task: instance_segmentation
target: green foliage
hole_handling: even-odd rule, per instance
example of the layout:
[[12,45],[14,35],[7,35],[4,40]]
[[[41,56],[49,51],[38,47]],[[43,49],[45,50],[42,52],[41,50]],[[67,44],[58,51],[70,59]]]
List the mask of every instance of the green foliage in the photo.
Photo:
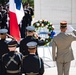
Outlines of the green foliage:
[[[37,33],[39,34],[41,29],[43,28],[43,29],[47,28],[45,33],[45,29],[44,32],[41,34],[47,34],[49,36],[44,39],[45,45],[48,45],[51,41],[53,37],[54,34],[55,36],[54,31],[54,29],[53,24],[49,22],[46,20],[38,20],[38,21],[33,23],[33,27],[34,26]],[[47,30],[48,30],[48,31],[47,32]],[[42,37],[41,36],[41,38],[42,38]]]
[[[34,7],[34,0],[22,0],[23,5],[26,1],[27,2],[31,5],[30,6]],[[5,5],[5,3],[6,3],[10,0],[0,0],[0,4]]]
[[26,1],[27,3],[27,0],[22,0],[23,5]]
[[22,2],[23,4],[27,2],[31,5],[30,6],[34,7],[34,0],[22,0]]
[[10,0],[0,0],[0,4],[4,5]]

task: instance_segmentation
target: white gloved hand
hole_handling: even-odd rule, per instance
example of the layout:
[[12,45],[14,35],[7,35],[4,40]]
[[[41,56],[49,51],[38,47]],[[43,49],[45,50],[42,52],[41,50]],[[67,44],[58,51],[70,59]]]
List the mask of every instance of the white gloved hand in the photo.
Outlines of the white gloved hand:
[[75,30],[72,26],[73,25],[67,25],[67,30],[71,32]]

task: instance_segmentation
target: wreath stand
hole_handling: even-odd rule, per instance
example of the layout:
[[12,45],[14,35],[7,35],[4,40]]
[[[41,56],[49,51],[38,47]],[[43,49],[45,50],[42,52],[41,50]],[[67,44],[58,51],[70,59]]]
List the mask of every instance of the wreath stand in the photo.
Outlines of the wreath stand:
[[[51,66],[49,64],[45,63],[45,62],[49,60],[50,61],[52,61],[50,58],[49,56],[49,58],[45,56],[45,51],[43,46],[43,57],[42,57],[44,61],[44,63],[44,64],[50,68]],[[48,50],[50,54],[50,57],[51,55],[52,57],[50,50],[48,46]],[[47,58],[48,60],[46,60]]]
[[[36,28],[36,32],[37,32],[39,36],[40,34],[42,35],[38,37],[41,37],[45,42],[45,43],[47,42],[45,41],[50,42],[50,36],[52,35],[53,37],[54,33],[52,33],[54,29],[53,24],[49,22],[46,20],[40,20],[38,21],[34,23],[33,22],[33,26]],[[51,66],[47,63],[45,63],[46,60],[44,59],[49,59],[50,63],[52,61],[53,62],[52,58],[51,60],[52,55],[50,49],[50,48],[46,43],[46,48],[47,47],[50,54],[50,57],[46,57],[45,54],[45,49],[44,51],[45,47],[45,46],[42,46],[43,50],[43,56],[42,57],[44,61],[44,64],[50,68],[51,67],[53,66]],[[45,35],[50,35],[48,36]]]
[[[52,67],[51,65],[51,62],[53,62],[52,57],[52,52],[49,45],[47,43],[46,46],[42,46],[43,52],[42,58],[44,62],[44,66],[45,64],[48,68],[55,67],[55,66],[54,62]],[[50,57],[46,56],[46,51],[44,50],[47,50],[49,54]],[[50,62],[49,64],[47,63]],[[45,35],[45,34],[44,33],[44,35]],[[43,37],[42,36],[42,38],[43,38]],[[51,41],[50,42],[51,44]],[[48,49],[45,49],[46,48]]]

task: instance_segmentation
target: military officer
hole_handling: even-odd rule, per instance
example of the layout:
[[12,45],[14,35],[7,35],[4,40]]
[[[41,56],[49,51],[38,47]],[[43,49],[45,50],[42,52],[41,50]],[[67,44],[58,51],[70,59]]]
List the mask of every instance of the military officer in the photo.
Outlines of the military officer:
[[2,75],[1,72],[2,72],[2,68],[1,67],[2,67],[1,60],[2,55],[9,52],[8,47],[6,40],[6,35],[8,31],[7,29],[0,29],[0,71],[0,75]]
[[[60,28],[61,32],[58,34],[56,34],[58,35],[54,37],[52,43],[52,51],[53,61],[56,61],[57,65],[58,75],[64,75],[62,74],[66,75],[69,75],[69,72],[71,61],[74,59],[72,50],[71,45],[72,41],[76,40],[76,36],[74,36],[70,34],[66,33],[67,27],[67,22],[65,21],[61,21],[60,24]],[[69,26],[71,31],[76,35],[76,32],[73,27],[68,25]]]
[[3,54],[8,52],[9,50],[8,51],[8,46],[6,41],[6,37],[8,30],[6,29],[0,29],[0,56],[3,55]]
[[27,30],[25,30],[27,26],[30,26],[31,24],[32,18],[30,14],[29,15],[29,10],[24,10],[25,15],[24,16],[22,20],[22,24],[21,31],[21,37],[24,38],[25,38],[25,31]]
[[[26,3],[22,6],[24,6],[24,10],[29,10],[30,16],[31,14],[31,19],[32,17],[34,14],[34,10],[30,5],[29,3]],[[29,21],[31,22],[33,20]],[[31,26],[31,23],[30,24]]]
[[[32,41],[33,42],[29,42],[27,43],[29,54],[30,55],[26,55],[23,59],[22,66],[22,73],[24,73],[26,75],[43,75],[44,71],[44,65],[43,61],[40,57],[35,54],[36,50],[37,43]],[[30,63],[30,61],[31,61],[31,62]]]
[[21,75],[21,64],[23,55],[20,53],[16,51],[17,42],[13,40],[14,41],[10,41],[8,44],[8,46],[9,52],[3,55],[2,58],[2,75]]
[[[27,36],[23,39],[21,40],[20,45],[20,52],[24,55],[28,55],[29,54],[27,45],[26,44],[31,41],[33,41],[37,42],[38,45],[44,45],[46,43],[42,40],[38,39],[34,37],[35,29],[35,27],[33,26],[27,26],[26,29],[27,30],[26,33]],[[37,52],[36,50],[36,54],[39,54]]]

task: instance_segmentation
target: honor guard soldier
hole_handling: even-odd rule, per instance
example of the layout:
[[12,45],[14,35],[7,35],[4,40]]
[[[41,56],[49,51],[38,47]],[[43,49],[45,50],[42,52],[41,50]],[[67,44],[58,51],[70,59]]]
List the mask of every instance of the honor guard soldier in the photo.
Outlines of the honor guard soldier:
[[0,29],[0,71],[0,75],[3,75],[1,73],[3,70],[2,71],[2,66],[1,61],[2,55],[9,52],[8,47],[6,40],[6,35],[8,31],[7,29]]
[[21,66],[22,56],[24,56],[20,53],[16,51],[17,42],[15,41],[10,41],[8,44],[8,46],[9,52],[3,55],[2,58],[2,75],[21,75]]
[[[54,37],[52,43],[52,49],[53,61],[56,61],[57,65],[58,75],[64,75],[62,74],[66,75],[69,75],[69,71],[71,62],[74,58],[73,53],[71,46],[72,41],[75,41],[76,40],[76,32],[72,26],[66,24],[68,23],[66,21],[62,21],[61,23],[60,21],[60,28],[61,32],[58,34],[56,34],[58,35]],[[71,35],[73,34],[67,33],[66,32],[67,28],[68,29],[75,34],[75,36]]]
[[7,19],[7,15],[6,10],[2,7],[4,6],[0,6],[0,28],[2,29],[3,28],[7,28],[7,23],[6,25]]
[[7,42],[6,41],[6,37],[8,30],[6,29],[0,29],[0,59],[1,57],[1,56],[9,51],[8,48]]
[[29,14],[31,19],[30,18],[29,25],[31,25],[31,24],[34,13],[34,10],[30,5],[29,3],[24,3],[23,8],[24,6],[24,10],[29,10]]
[[29,13],[29,10],[24,10],[25,15],[24,16],[22,20],[21,33],[21,38],[25,38],[25,34],[26,28],[27,26],[31,26],[32,17],[31,16]]
[[36,49],[37,43],[32,41],[33,42],[29,42],[27,43],[29,54],[30,55],[26,55],[23,59],[22,62],[23,60],[22,65],[22,73],[24,73],[26,75],[43,75],[44,71],[44,65],[43,61],[40,57],[35,54],[37,47]]
[[[20,45],[20,52],[24,55],[28,55],[29,54],[27,45],[25,45],[29,42],[34,41],[39,45],[44,45],[46,43],[42,40],[38,39],[34,37],[35,33],[35,27],[33,26],[27,26],[26,29],[27,30],[26,33],[26,37],[25,38],[21,40]],[[37,52],[36,50],[36,54],[39,54]]]

